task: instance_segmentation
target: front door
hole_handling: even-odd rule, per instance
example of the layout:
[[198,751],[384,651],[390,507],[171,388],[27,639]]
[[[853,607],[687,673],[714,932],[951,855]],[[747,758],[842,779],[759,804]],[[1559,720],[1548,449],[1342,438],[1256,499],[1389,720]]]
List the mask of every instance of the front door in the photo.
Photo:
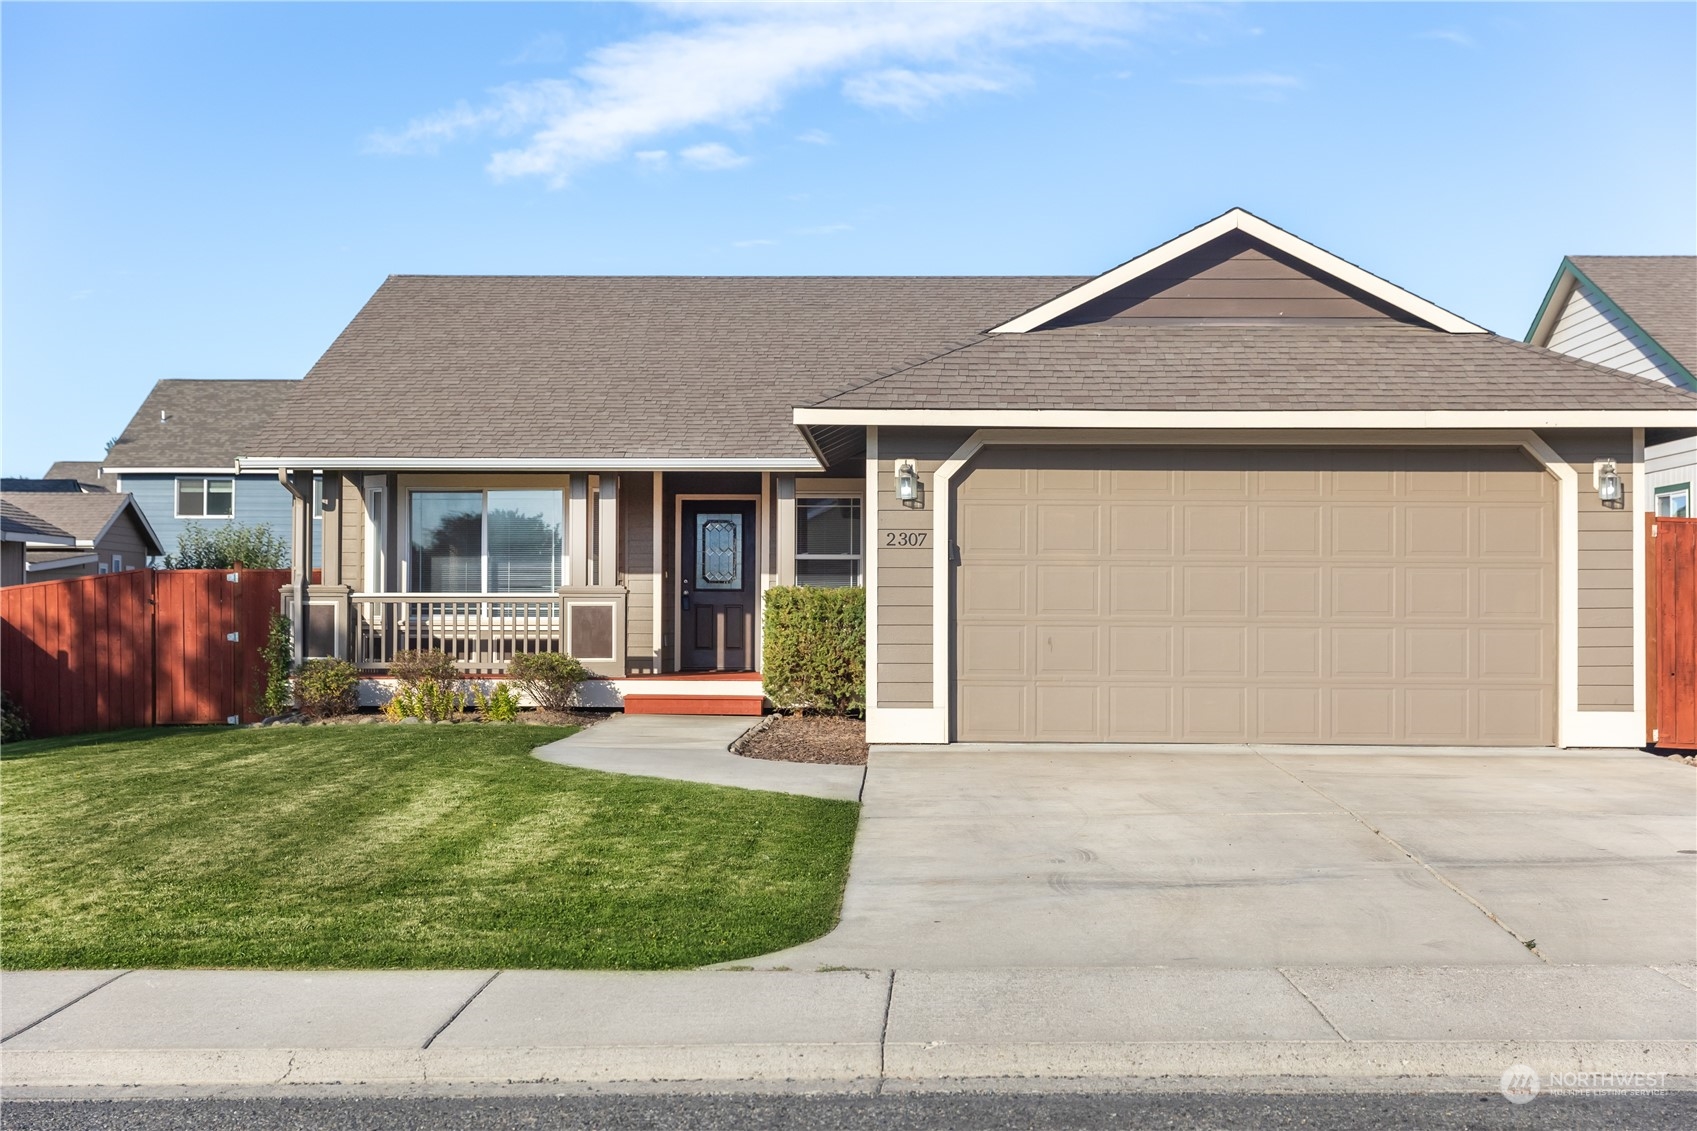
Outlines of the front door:
[[754,504],[746,501],[714,500],[682,501],[682,538],[680,575],[682,666],[685,670],[750,670],[757,603]]

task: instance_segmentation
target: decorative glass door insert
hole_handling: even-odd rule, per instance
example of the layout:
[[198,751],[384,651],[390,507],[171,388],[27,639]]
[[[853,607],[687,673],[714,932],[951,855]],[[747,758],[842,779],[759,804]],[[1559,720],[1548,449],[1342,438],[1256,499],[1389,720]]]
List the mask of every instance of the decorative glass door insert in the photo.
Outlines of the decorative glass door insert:
[[739,513],[704,514],[696,515],[696,542],[695,589],[700,590],[737,590],[743,588],[743,515]]

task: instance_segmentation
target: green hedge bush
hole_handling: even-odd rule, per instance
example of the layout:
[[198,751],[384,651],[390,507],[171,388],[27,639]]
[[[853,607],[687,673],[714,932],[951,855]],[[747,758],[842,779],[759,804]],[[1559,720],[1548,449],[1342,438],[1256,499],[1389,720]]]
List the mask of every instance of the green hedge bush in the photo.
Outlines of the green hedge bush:
[[179,536],[177,552],[164,558],[166,567],[172,569],[230,569],[240,567],[252,570],[285,568],[288,564],[287,544],[266,524],[250,526],[233,523],[189,525]]
[[866,625],[865,594],[862,588],[776,587],[765,593],[763,664],[765,691],[778,708],[832,714],[862,714],[866,699]]
[[307,660],[301,665],[294,681],[295,701],[301,712],[309,718],[318,719],[354,713],[357,709],[358,668],[350,662],[329,658]]
[[561,714],[570,711],[579,684],[591,675],[581,662],[569,655],[551,652],[515,654],[509,662],[508,676],[540,709]]

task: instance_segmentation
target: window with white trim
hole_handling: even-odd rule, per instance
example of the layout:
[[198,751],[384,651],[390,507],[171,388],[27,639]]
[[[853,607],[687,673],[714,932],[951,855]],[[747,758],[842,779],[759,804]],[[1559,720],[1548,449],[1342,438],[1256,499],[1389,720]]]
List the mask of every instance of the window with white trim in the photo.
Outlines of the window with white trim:
[[1684,483],[1655,488],[1655,512],[1657,517],[1686,518],[1691,517],[1691,483]]
[[177,478],[176,483],[176,518],[227,518],[233,516],[234,480],[229,478],[198,478]]
[[123,560],[121,555],[116,553],[111,556],[110,563],[110,570],[115,573],[124,571]]
[[471,593],[553,592],[564,583],[564,496],[560,490],[491,490],[487,491],[412,491],[409,500],[408,590],[412,592]]
[[851,496],[821,497],[798,497],[796,501],[796,580],[799,585],[826,587],[850,587],[862,585],[863,556],[861,523],[862,499]]

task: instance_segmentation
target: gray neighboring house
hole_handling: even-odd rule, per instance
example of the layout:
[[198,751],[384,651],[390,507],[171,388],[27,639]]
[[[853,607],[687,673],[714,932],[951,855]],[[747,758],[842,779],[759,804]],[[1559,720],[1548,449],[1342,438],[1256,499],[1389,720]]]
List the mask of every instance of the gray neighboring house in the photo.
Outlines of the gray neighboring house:
[[[1571,256],[1564,258],[1525,339],[1532,344],[1687,390],[1697,389],[1697,256]],[[1697,483],[1697,437],[1649,431],[1645,438],[1645,488],[1639,500],[1645,510],[1663,517],[1692,517],[1693,486]]]
[[[15,580],[40,581],[146,568],[149,559],[163,552],[158,538],[131,495],[114,492],[81,492],[71,480],[7,480],[0,498],[5,504],[8,531],[16,527],[24,557],[20,573],[14,573],[15,562],[8,562],[7,574]],[[35,522],[40,535],[29,535],[28,523]],[[7,535],[8,546],[14,544],[11,532]]]
[[[1142,742],[1634,746],[1645,741],[1643,551],[1638,513],[1645,430],[1697,436],[1697,394],[1500,336],[1244,211],[1235,209],[1094,277],[863,278],[390,277],[354,317],[239,461],[244,471],[279,473],[294,487],[297,650],[349,658],[378,678],[398,648],[443,646],[467,673],[500,675],[515,652],[566,649],[609,678],[596,688],[634,711],[760,695],[762,593],[776,584],[863,585],[867,601],[868,738],[875,743]],[[310,484],[323,472],[326,522],[314,537]],[[310,551],[322,543],[323,583],[309,585]]]
[[[288,545],[291,540],[291,497],[274,473],[240,472],[236,456],[251,448],[298,381],[165,379],[158,381],[96,470],[95,482],[132,495],[163,543],[165,554],[175,553],[180,535],[192,525],[268,525]],[[68,462],[55,468],[77,469],[86,482],[87,463]]]
[[62,460],[54,463],[48,470],[44,478],[51,480],[72,480],[79,484],[81,489],[87,491],[107,491],[116,489],[115,478],[102,475],[100,461],[76,461]]
[[61,549],[75,548],[76,539],[66,531],[37,516],[0,494],[0,587],[21,584],[29,580],[26,570],[27,547],[31,545]]

